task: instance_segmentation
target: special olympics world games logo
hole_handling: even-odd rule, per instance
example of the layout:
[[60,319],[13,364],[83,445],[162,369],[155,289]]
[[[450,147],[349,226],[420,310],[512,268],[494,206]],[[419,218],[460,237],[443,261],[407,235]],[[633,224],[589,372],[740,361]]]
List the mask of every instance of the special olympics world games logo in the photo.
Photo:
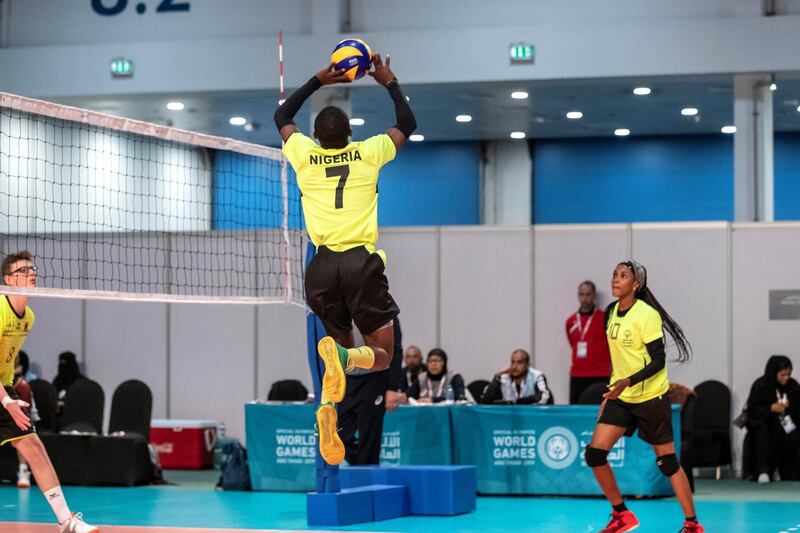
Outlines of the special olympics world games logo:
[[576,459],[579,455],[579,447],[577,438],[572,431],[564,427],[558,426],[554,426],[543,432],[538,443],[538,454],[541,461],[550,468],[555,469],[563,469],[569,467]]

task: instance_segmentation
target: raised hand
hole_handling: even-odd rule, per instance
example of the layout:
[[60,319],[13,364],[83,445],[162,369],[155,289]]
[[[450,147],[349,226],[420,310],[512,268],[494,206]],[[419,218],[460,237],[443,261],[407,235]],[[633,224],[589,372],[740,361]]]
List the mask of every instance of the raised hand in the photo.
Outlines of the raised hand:
[[385,65],[383,62],[380,53],[375,53],[372,58],[373,66],[373,70],[367,73],[374,78],[376,82],[384,86],[397,79],[396,77],[390,68],[390,56],[387,55]]
[[326,85],[340,83],[350,83],[351,81],[345,74],[345,70],[336,70],[333,62],[328,67],[316,73],[315,75],[322,85]]

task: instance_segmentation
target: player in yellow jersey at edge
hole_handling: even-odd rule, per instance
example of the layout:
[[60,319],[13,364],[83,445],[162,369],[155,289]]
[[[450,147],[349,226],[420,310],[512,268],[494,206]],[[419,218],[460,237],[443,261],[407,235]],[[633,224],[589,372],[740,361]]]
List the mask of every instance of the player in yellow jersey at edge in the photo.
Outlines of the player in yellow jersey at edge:
[[[392,359],[394,342],[393,321],[400,311],[390,293],[385,271],[386,255],[375,247],[378,235],[377,212],[379,170],[392,160],[416,127],[414,115],[390,66],[390,57],[384,64],[378,52],[373,57],[373,69],[369,73],[377,83],[386,88],[394,104],[397,123],[385,132],[362,141],[350,141],[352,133],[347,114],[337,107],[329,106],[321,110],[314,121],[314,135],[319,144],[299,130],[292,120],[307,98],[324,85],[350,82],[342,70],[336,71],[333,64],[315,74],[307,83],[292,94],[274,113],[275,123],[285,144],[283,151],[295,171],[301,193],[306,228],[318,252],[306,270],[305,287],[308,305],[322,321],[328,335],[319,342],[318,351],[326,366],[317,418],[321,455],[328,464],[337,465],[345,459],[345,448],[338,434],[336,404],[344,399],[346,384],[345,373],[354,367],[377,370],[387,369]],[[352,328],[353,321],[364,339],[365,346],[356,348]]]
[[[39,487],[56,515],[61,533],[98,533],[99,529],[84,522],[80,513],[73,513],[69,510],[58,479],[49,457],[30,420],[30,405],[20,399],[13,385],[16,358],[35,321],[34,313],[27,305],[29,296],[20,294],[1,295],[0,308],[0,379],[2,383],[0,390],[0,445],[11,444],[28,463]],[[22,251],[7,255],[2,262],[3,284],[10,287],[31,288],[36,286],[37,270],[30,252]]]
[[609,390],[605,395],[591,441],[585,450],[585,461],[592,469],[597,481],[612,507],[611,519],[600,533],[623,533],[638,528],[640,522],[626,507],[607,459],[608,453],[622,436],[631,436],[637,429],[640,438],[653,447],[658,468],[669,480],[685,515],[682,533],[703,533],[704,528],[698,523],[689,481],[675,453],[664,337],[665,330],[675,342],[679,353],[677,361],[686,362],[691,354],[691,348],[681,328],[664,309],[647,286],[647,271],[643,265],[632,260],[620,263],[615,268],[612,279],[612,293],[618,300],[608,306],[605,313],[606,329],[613,370]]

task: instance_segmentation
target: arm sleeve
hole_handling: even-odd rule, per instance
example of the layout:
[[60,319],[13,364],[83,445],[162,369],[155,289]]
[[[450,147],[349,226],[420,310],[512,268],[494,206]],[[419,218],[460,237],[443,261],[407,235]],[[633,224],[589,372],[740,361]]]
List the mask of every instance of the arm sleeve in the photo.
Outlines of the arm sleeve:
[[395,105],[396,123],[394,127],[403,133],[406,138],[406,140],[417,127],[415,117],[406,98],[401,89],[397,80],[393,80],[387,85],[387,89]]
[[479,403],[484,404],[489,404],[493,403],[498,400],[501,399],[500,382],[498,379],[493,379],[487,386],[483,392],[479,401]]
[[534,394],[518,399],[517,404],[530,404],[547,405],[551,403],[552,396],[547,385],[545,376],[542,374],[537,379]]
[[285,126],[290,124],[294,124],[293,119],[307,98],[323,85],[318,78],[314,75],[307,83],[292,93],[277,109],[274,114],[274,119],[276,126],[279,131]]
[[666,367],[666,357],[663,337],[646,344],[647,351],[652,360],[642,369],[629,377],[631,386],[639,383],[651,377]]
[[607,331],[609,322],[610,321],[614,306],[617,302],[615,301],[611,303],[605,308],[604,315],[604,320],[605,328]]

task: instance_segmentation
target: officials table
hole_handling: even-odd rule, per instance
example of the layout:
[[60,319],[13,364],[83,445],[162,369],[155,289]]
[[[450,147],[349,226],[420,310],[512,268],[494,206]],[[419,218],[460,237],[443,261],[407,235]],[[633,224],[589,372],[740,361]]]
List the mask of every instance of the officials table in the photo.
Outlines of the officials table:
[[[598,406],[434,406],[405,406],[385,415],[380,464],[468,464],[477,466],[478,492],[482,494],[523,494],[598,495],[602,494],[583,458],[583,450],[590,440],[597,418]],[[253,490],[286,491],[310,491],[314,489],[316,446],[314,406],[307,404],[247,404],[245,408],[248,454]],[[621,439],[608,456],[623,495],[662,496],[671,494],[670,484],[657,468],[652,448],[636,436]],[[680,419],[678,406],[673,406],[673,425],[676,449],[680,449]]]

